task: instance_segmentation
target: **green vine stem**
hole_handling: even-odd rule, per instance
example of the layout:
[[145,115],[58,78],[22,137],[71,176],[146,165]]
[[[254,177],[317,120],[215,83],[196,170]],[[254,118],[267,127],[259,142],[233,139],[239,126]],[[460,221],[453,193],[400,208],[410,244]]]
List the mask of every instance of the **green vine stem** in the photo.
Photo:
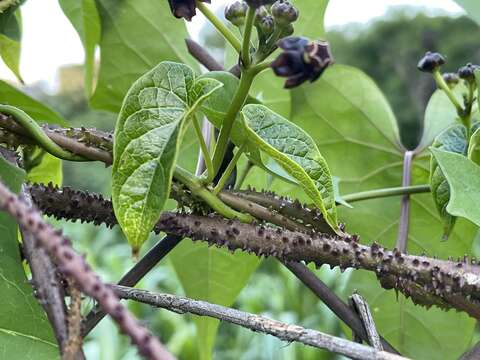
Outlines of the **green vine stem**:
[[237,182],[234,187],[235,190],[239,190],[242,186],[249,173],[254,166],[253,162],[252,162],[249,160],[247,160],[247,162],[241,173],[237,180]]
[[255,76],[257,72],[249,70],[244,70],[242,73],[239,85],[225,117],[220,132],[214,154],[213,163],[215,170],[215,176],[219,168],[225,155],[231,132],[235,120],[247,97]]
[[174,177],[188,187],[192,194],[200,198],[214,210],[223,216],[229,219],[237,219],[242,222],[249,223],[255,219],[252,216],[238,212],[234,210],[225,204],[215,195],[205,188],[201,182],[187,171],[177,165],[174,172]]
[[245,148],[245,144],[244,143],[237,151],[227,167],[221,177],[218,183],[215,187],[213,191],[213,192],[216,196],[225,186],[225,184],[229,178],[235,168],[236,165],[241,156],[244,152]]
[[36,122],[25,112],[15,107],[8,105],[0,104],[0,112],[9,115],[29,133],[37,142],[42,148],[51,154],[59,158],[72,161],[90,161],[83,157],[70,153],[59,146],[48,137],[37,122]]
[[425,193],[430,192],[430,185],[413,185],[415,186],[396,187],[379,189],[350,194],[342,196],[342,199],[349,203],[360,201],[386,197],[406,195],[408,194]]
[[242,50],[242,45],[238,39],[222,21],[207,7],[204,3],[197,0],[195,5],[217,30],[232,46],[240,54]]
[[455,106],[457,113],[460,117],[464,116],[464,113],[463,108],[460,104],[452,91],[443,78],[438,68],[434,70],[433,71],[433,76],[436,83],[438,87],[439,88],[444,91],[444,92],[447,96],[453,105]]
[[242,64],[244,68],[249,68],[251,59],[250,56],[250,41],[253,27],[253,23],[255,18],[255,8],[250,6],[247,11],[242,45],[241,56]]

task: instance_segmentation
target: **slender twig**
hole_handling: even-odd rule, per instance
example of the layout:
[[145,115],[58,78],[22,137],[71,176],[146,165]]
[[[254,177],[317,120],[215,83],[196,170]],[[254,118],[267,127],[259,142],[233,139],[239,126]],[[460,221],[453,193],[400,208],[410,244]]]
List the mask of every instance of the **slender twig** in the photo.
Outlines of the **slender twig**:
[[[293,274],[317,296],[322,300],[328,308],[348,326],[363,340],[369,342],[368,335],[364,328],[361,320],[357,314],[322,281],[304,265],[300,263],[289,262],[284,264]],[[389,352],[398,354],[398,351],[383,338],[381,340],[384,349]]]
[[210,71],[220,71],[224,70],[223,66],[216,61],[201,45],[194,41],[190,39],[185,39],[186,44],[189,52],[197,61]]
[[357,359],[362,359],[369,360],[373,359],[398,360],[406,358],[359,344],[323,333],[315,330],[307,329],[297,325],[292,325],[273,320],[266,317],[202,301],[167,294],[153,293],[148,291],[125,287],[117,286],[113,286],[114,290],[119,297],[136,301],[179,313],[189,313],[201,316],[206,316],[211,317],[247,328],[253,331],[271,335],[287,342],[299,342],[314,347],[323,349]]
[[[144,256],[119,280],[118,285],[128,286],[130,287],[134,286],[167,255],[168,255],[173,248],[180,242],[182,238],[174,235],[167,235],[161,240]],[[103,319],[106,314],[99,306],[95,306],[85,318],[83,329],[83,335],[84,337],[89,334],[92,329]]]
[[377,331],[374,320],[367,303],[363,297],[356,293],[355,293],[350,296],[349,300],[351,301],[353,307],[356,311],[362,321],[365,330],[368,336],[368,343],[373,347],[378,350],[383,350],[381,339]]
[[[407,250],[408,234],[409,230],[410,210],[410,194],[403,194],[401,201],[401,211],[400,215],[396,245],[400,252],[405,253]],[[406,187],[410,186],[411,182],[411,178],[412,160],[414,155],[414,151],[406,151],[404,154],[403,172],[402,187]]]
[[83,292],[97,300],[105,311],[115,320],[121,329],[129,336],[138,349],[140,354],[150,359],[162,360],[174,358],[149,331],[137,322],[131,313],[123,306],[110,288],[104,284],[85,262],[84,258],[76,253],[71,246],[70,241],[43,220],[40,213],[20,200],[17,196],[8,190],[3,183],[0,183],[0,207],[11,215],[25,230],[34,235],[36,245],[46,249],[50,256],[54,259],[63,275],[74,279]]

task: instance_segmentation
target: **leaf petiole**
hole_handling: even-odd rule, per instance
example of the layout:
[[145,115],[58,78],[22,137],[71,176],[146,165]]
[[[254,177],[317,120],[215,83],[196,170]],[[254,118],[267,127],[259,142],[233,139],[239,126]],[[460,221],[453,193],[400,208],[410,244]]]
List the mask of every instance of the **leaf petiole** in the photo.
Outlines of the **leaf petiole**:
[[233,99],[228,109],[223,122],[214,152],[213,163],[215,170],[215,175],[219,168],[225,155],[228,143],[233,125],[237,115],[245,102],[256,73],[249,70],[244,70],[242,73],[241,79]]
[[217,30],[232,46],[240,54],[242,50],[242,44],[238,39],[222,21],[207,7],[204,3],[197,0],[195,5]]
[[238,212],[228,206],[224,203],[215,195],[204,187],[197,177],[191,174],[186,170],[177,165],[174,171],[174,177],[188,187],[192,194],[200,198],[214,210],[223,216],[229,219],[234,219],[236,218],[240,221],[246,223],[253,221],[253,217],[247,214]]
[[433,70],[433,76],[436,83],[438,87],[439,88],[444,91],[444,92],[455,107],[458,115],[463,118],[464,114],[463,108],[460,104],[454,94],[450,88],[446,83],[438,69]]
[[229,178],[235,168],[236,165],[240,157],[244,152],[246,146],[243,144],[237,151],[227,167],[221,177],[218,183],[215,187],[213,191],[213,194],[217,195],[225,186],[225,184]]
[[350,203],[358,201],[367,200],[379,198],[404,195],[409,194],[423,193],[430,192],[430,185],[413,185],[415,186],[397,187],[387,188],[372,190],[356,193],[354,193],[342,196],[342,199],[346,202]]
[[250,42],[253,26],[255,15],[255,8],[249,6],[246,16],[245,26],[244,31],[242,47],[241,54],[241,58],[244,68],[249,68],[251,60],[250,57]]

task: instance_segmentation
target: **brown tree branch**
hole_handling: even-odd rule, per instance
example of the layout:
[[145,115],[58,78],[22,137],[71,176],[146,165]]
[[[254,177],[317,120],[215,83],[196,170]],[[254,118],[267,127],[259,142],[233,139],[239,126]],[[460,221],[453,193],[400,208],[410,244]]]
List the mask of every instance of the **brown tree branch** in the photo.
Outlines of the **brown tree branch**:
[[104,284],[85,262],[84,258],[76,253],[71,246],[70,241],[63,236],[50,225],[44,222],[40,213],[20,200],[17,196],[8,190],[4,185],[0,182],[0,207],[7,212],[28,232],[33,234],[36,245],[45,249],[56,263],[64,276],[73,278],[84,293],[98,301],[102,307],[117,323],[122,331],[126,333],[137,347],[140,353],[147,358],[158,360],[175,359],[150,332],[138,323],[128,310],[122,305],[110,287]]
[[[359,316],[340,298],[304,264],[294,262],[290,262],[284,264],[292,273],[320,299],[321,299],[334,314],[352,329],[353,333],[357,335],[364,341],[369,342],[368,335]],[[381,338],[382,345],[385,350],[389,352],[399,354],[399,353],[386,339]]]
[[201,316],[207,316],[238,325],[253,331],[271,335],[287,342],[299,342],[313,347],[325,349],[329,351],[344,355],[352,358],[368,360],[373,359],[398,360],[406,358],[383,351],[374,350],[374,348],[362,345],[317,331],[305,328],[295,325],[290,325],[255,314],[249,313],[226,307],[202,301],[167,294],[153,293],[148,291],[114,285],[113,289],[119,297],[136,301],[172,311],[180,314],[189,313]]
[[355,293],[350,296],[349,300],[351,303],[353,309],[357,312],[359,316],[362,321],[364,328],[368,335],[369,343],[373,347],[378,350],[383,350],[381,339],[378,333],[375,325],[374,320],[367,303],[363,297],[356,293]]
[[[32,275],[33,286],[35,290],[35,294],[48,317],[60,349],[60,354],[64,353],[68,337],[66,307],[64,300],[64,292],[54,264],[44,249],[36,247],[36,242],[33,234],[27,231],[24,226],[20,226],[20,230],[22,237],[23,253],[29,265]],[[22,189],[22,197],[30,207],[32,206],[30,194],[27,187],[23,184]]]
[[[154,229],[156,233],[164,232],[174,235],[205,241],[214,245],[226,247],[232,251],[239,249],[261,256],[275,256],[283,262],[312,262],[319,266],[327,263],[332,267],[338,266],[342,269],[353,268],[374,271],[385,289],[397,289],[418,304],[426,306],[435,305],[445,309],[452,308],[465,311],[475,318],[480,319],[480,303],[478,297],[480,286],[480,267],[474,262],[468,263],[465,258],[456,262],[404,254],[395,249],[389,250],[374,242],[371,246],[359,244],[357,237],[347,235],[343,237],[319,233],[306,233],[261,225],[245,224],[215,216],[190,215],[164,212]],[[75,208],[70,207],[68,199],[74,198],[74,190],[62,191],[53,190],[48,192],[31,192],[35,202],[46,214],[61,218],[86,220],[92,218],[92,208],[96,212],[95,221],[102,222],[101,213],[110,227],[116,223],[111,203],[103,199],[98,201],[98,196],[78,196],[79,202],[75,202]]]
[[73,280],[69,279],[68,282],[68,288],[70,297],[70,301],[67,318],[68,324],[68,336],[62,360],[75,360],[77,354],[81,348],[83,341],[81,330],[82,319],[81,312],[81,304],[82,302],[81,293]]

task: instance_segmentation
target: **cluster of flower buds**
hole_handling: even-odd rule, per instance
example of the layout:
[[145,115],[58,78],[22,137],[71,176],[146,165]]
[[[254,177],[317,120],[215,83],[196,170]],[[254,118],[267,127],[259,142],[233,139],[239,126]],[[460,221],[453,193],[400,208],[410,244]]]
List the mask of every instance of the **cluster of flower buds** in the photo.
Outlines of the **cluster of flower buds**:
[[265,39],[272,34],[275,28],[275,21],[273,17],[265,6],[261,6],[256,10],[254,24],[257,29],[261,43]]
[[[189,21],[196,15],[196,7],[195,0],[168,0],[172,14],[178,18],[183,18]],[[201,0],[199,1],[210,3],[210,0]]]
[[286,77],[285,88],[292,88],[298,86],[308,80],[312,82],[318,79],[328,66],[334,62],[330,49],[329,43],[321,40],[311,41],[304,37],[296,37],[292,36],[281,39],[277,45],[284,51],[272,62],[271,67],[277,76]]
[[[468,84],[475,85],[476,82],[475,77],[475,71],[480,70],[480,66],[468,63],[466,65],[459,68],[456,73],[444,73],[442,76],[444,81],[451,87],[455,86],[462,79]],[[442,65],[446,63],[445,57],[439,53],[435,52],[427,52],[423,58],[418,63],[417,67],[420,71],[432,73],[440,69]]]

